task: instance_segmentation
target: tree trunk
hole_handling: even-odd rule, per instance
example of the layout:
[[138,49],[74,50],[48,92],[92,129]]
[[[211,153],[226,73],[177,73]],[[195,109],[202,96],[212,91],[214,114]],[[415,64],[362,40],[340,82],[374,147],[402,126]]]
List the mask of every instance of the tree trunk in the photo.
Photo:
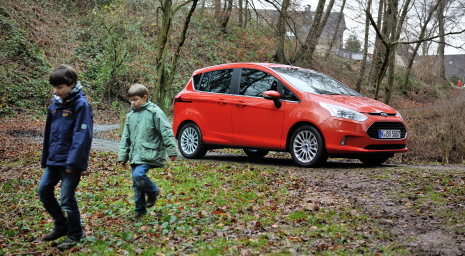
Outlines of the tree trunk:
[[[356,90],[357,92],[361,92],[361,86],[365,75],[366,67],[368,52],[369,29],[369,20],[368,15],[366,16],[365,27],[364,47],[363,50],[363,57],[360,69],[359,77],[356,84]],[[370,11],[372,2],[371,0],[368,0],[367,6],[367,10]]]
[[325,12],[324,11],[325,0],[319,0],[317,7],[316,14],[313,20],[312,19],[312,24],[310,30],[304,43],[296,54],[293,59],[293,63],[299,61],[303,67],[313,68],[312,58],[318,44],[318,40],[321,35],[323,29],[326,24],[328,18],[334,4],[334,0],[330,0],[330,1]]
[[[383,61],[383,56],[382,52],[385,51],[385,46],[383,45],[382,38],[378,35],[375,40],[375,46],[374,48],[372,64],[369,77],[368,80],[368,84],[373,88],[376,90],[377,78],[377,74],[378,74],[384,60]],[[380,25],[381,27],[384,13],[385,6],[384,5],[384,0],[380,0],[379,2],[378,9],[378,18],[377,23],[372,25],[374,26],[378,26],[376,24]],[[368,17],[371,15],[369,11],[370,10],[366,10],[368,11],[367,15]]]
[[243,12],[244,14],[243,7],[243,0],[239,0],[238,2],[239,8],[239,12],[238,16],[239,14],[238,21],[238,26],[241,27],[243,26]]
[[446,81],[444,62],[445,48],[445,22],[444,13],[447,0],[442,0],[439,5],[438,12],[438,23],[439,33],[438,52],[437,75],[441,80]]
[[164,86],[166,85],[166,65],[168,49],[167,48],[169,44],[170,39],[169,37],[171,32],[172,18],[173,13],[172,8],[172,0],[163,0],[161,8],[162,14],[162,21],[159,33],[158,33],[156,61],[158,78],[156,82],[155,88],[155,92],[153,97],[153,101],[159,104],[163,108],[164,107],[161,101],[165,97],[166,89]]
[[[391,45],[392,48],[390,58],[390,68],[387,86],[386,85],[385,92],[385,104],[389,104],[391,97],[393,86],[395,73],[396,59],[397,46],[396,42],[400,39],[400,33],[402,29],[403,25],[409,9],[411,0],[405,0],[403,8],[400,16],[397,20],[397,10],[396,15],[392,17],[394,27],[391,32],[390,31],[391,36],[390,40],[392,44]],[[399,4],[398,0],[392,1],[393,9],[398,9],[398,4]]]
[[156,61],[158,78],[155,85],[155,92],[153,96],[153,101],[157,103],[162,110],[166,111],[170,107],[171,95],[169,95],[174,74],[178,64],[180,50],[185,41],[189,23],[192,15],[196,8],[198,0],[192,0],[192,6],[184,24],[183,31],[177,45],[171,60],[172,60],[171,65],[168,64],[168,58],[171,30],[172,21],[174,13],[182,6],[191,2],[185,2],[173,10],[172,0],[163,0],[161,8],[162,12],[162,23],[158,36]]
[[288,18],[288,8],[290,4],[290,0],[283,0],[282,4],[282,8],[281,8],[277,26],[277,49],[275,54],[273,58],[276,62],[281,63],[285,63],[286,58],[285,57],[284,51],[284,47],[286,35],[286,26]]
[[[407,95],[407,90],[410,76],[414,61],[415,58],[418,52],[419,48],[423,42],[421,41],[420,41],[416,43],[412,53],[409,56],[408,63],[406,68],[406,72],[404,84],[402,85],[400,89],[401,89],[404,95]],[[419,40],[422,40],[425,36],[427,28],[432,18],[435,11],[437,10],[439,5],[442,0],[437,0],[436,4],[433,6],[431,8],[428,12],[428,14],[423,25],[422,24],[420,33],[419,37]]]
[[221,15],[221,25],[220,25],[222,33],[226,33],[226,28],[230,18],[232,11],[233,0],[227,0],[227,2],[225,2],[225,6],[224,10]]
[[[330,54],[332,49],[334,46],[335,42],[338,37],[340,24],[343,16],[344,14],[343,12],[345,7],[346,1],[347,0],[343,0],[341,8],[339,14],[338,20],[334,31],[333,36],[330,43],[324,58],[328,58]],[[341,47],[339,46],[338,46],[339,48]]]
[[383,25],[381,31],[371,18],[373,26],[377,32],[377,36],[383,44],[385,50],[382,52],[382,64],[376,70],[377,73],[373,73],[375,84],[375,91],[374,98],[378,100],[380,86],[388,67],[390,69],[387,86],[385,88],[385,102],[389,103],[393,85],[393,80],[395,64],[395,56],[397,44],[397,40],[399,39],[401,29],[409,8],[411,0],[407,0],[404,5],[401,15],[398,18],[398,0],[387,0],[387,8],[383,15]]

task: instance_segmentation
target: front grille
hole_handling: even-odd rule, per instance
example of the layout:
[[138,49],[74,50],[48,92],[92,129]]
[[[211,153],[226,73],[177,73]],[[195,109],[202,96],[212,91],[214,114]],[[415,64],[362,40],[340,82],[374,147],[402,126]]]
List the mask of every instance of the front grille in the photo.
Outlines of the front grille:
[[[373,112],[371,113],[366,113],[373,116],[382,116],[382,113],[377,112]],[[398,114],[396,113],[383,113],[388,115],[386,116],[395,116]]]
[[404,144],[381,144],[379,145],[369,145],[364,149],[379,150],[391,150],[402,149],[406,148],[406,145]]
[[400,130],[401,132],[401,139],[405,138],[406,134],[406,129],[404,125],[400,122],[374,122],[367,131],[367,135],[371,138],[375,139],[379,139],[378,136],[378,131],[381,130]]

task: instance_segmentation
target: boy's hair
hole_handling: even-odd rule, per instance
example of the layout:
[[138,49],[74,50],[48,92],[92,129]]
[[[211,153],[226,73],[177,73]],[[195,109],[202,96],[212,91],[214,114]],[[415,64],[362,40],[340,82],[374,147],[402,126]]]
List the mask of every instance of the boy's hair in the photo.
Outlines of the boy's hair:
[[127,93],[128,98],[136,96],[143,98],[144,94],[145,95],[149,96],[149,91],[146,86],[145,86],[141,84],[135,83],[137,84],[132,85],[129,89]]
[[49,79],[49,83],[54,86],[57,86],[62,84],[66,84],[68,86],[72,86],[70,85],[76,84],[78,76],[76,71],[70,66],[68,65],[62,64],[55,68],[55,69],[50,75]]

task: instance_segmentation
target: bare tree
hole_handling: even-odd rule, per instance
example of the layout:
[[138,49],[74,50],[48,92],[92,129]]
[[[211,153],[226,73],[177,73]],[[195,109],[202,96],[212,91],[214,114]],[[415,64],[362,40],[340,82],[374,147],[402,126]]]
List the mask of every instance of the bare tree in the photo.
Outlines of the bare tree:
[[444,62],[445,48],[446,43],[445,40],[445,19],[444,14],[448,0],[441,0],[443,1],[439,1],[439,6],[437,12],[439,38],[438,47],[438,60],[437,75],[441,80],[446,81],[445,72]]
[[285,45],[286,30],[288,18],[288,9],[290,4],[290,0],[283,0],[282,3],[280,13],[278,20],[276,32],[277,42],[278,40],[277,49],[273,59],[279,63],[284,63],[285,61],[284,47]]
[[[155,90],[154,101],[159,103],[160,107],[164,110],[167,110],[171,102],[171,97],[167,97],[178,65],[180,50],[184,44],[189,24],[192,16],[197,6],[198,0],[186,1],[174,8],[172,0],[162,0],[160,9],[162,13],[162,20],[159,33],[158,34],[157,47],[156,62],[158,78],[155,85]],[[191,3],[191,7],[186,17],[181,35],[178,41],[171,59],[168,55],[170,51],[169,46],[171,42],[172,26],[173,18],[174,14],[184,6]]]
[[326,52],[325,57],[327,58],[331,52],[335,42],[338,36],[340,25],[344,16],[344,14],[343,12],[345,7],[346,1],[347,0],[343,0],[339,14],[335,29],[334,28],[333,36],[331,40],[328,48]]
[[[440,4],[443,0],[438,0],[432,5],[431,5],[428,11],[425,19],[423,23],[420,27],[421,27],[420,32],[418,36],[420,40],[424,39],[427,31],[428,26],[429,26],[434,14]],[[403,90],[405,95],[406,93],[406,89],[410,78],[411,72],[413,66],[414,60],[422,43],[421,41],[416,43],[411,54],[409,56],[406,71],[404,84],[401,86],[401,90]]]
[[[367,62],[368,50],[369,33],[370,25],[370,21],[368,15],[366,15],[365,22],[365,30],[364,39],[363,56],[362,61],[360,69],[359,77],[356,83],[356,90],[357,92],[361,92],[361,87],[363,79],[365,75]],[[372,2],[373,1],[369,0],[368,1],[366,9],[371,11],[371,6]]]
[[313,55],[316,49],[317,43],[318,45],[318,40],[321,34],[330,14],[334,4],[334,0],[330,0],[325,12],[324,11],[325,0],[319,0],[314,18],[312,20],[312,24],[309,31],[304,43],[294,56],[292,63],[301,62],[301,65],[307,67],[313,67],[312,63]]
[[233,0],[226,0],[224,4],[224,7],[219,18],[221,30],[225,33],[226,33],[226,28],[228,23],[231,16],[233,4]]
[[376,31],[377,37],[381,42],[384,48],[380,49],[377,49],[379,53],[377,56],[378,60],[381,65],[374,66],[372,75],[374,76],[375,90],[374,98],[378,100],[380,86],[381,82],[389,67],[389,71],[388,84],[385,88],[385,102],[389,103],[392,90],[394,72],[395,58],[395,53],[397,42],[400,36],[401,29],[409,8],[411,0],[406,0],[402,9],[400,17],[398,11],[399,0],[387,0],[385,8],[380,8],[385,12],[377,14],[383,16],[383,23],[381,24],[375,22],[368,10],[366,10],[367,14],[370,19],[371,24]]

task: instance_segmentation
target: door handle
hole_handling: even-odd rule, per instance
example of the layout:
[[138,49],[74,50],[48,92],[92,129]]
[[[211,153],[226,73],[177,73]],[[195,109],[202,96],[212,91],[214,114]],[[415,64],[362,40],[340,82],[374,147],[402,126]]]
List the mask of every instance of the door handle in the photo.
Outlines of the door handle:
[[223,105],[227,104],[227,100],[223,99],[219,99],[218,101],[217,99],[217,103],[221,105]]
[[236,102],[235,105],[238,107],[245,107],[246,105],[246,103],[241,101],[240,102]]

